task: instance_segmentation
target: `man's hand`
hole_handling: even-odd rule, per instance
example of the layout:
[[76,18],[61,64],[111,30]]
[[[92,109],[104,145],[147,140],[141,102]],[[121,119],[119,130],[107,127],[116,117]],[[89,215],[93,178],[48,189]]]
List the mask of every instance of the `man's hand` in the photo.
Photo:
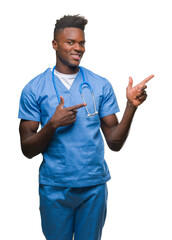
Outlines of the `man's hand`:
[[57,107],[55,112],[50,121],[52,125],[56,128],[68,125],[73,123],[76,121],[77,111],[78,113],[77,109],[81,108],[87,105],[85,104],[87,103],[83,103],[70,107],[64,108],[64,98],[62,97],[60,97],[61,100],[59,105]]
[[143,103],[146,100],[147,96],[145,89],[148,87],[145,85],[148,81],[154,77],[154,75],[151,75],[145,79],[134,87],[133,86],[133,80],[130,76],[129,79],[129,83],[127,89],[127,97],[128,101],[129,101],[136,107]]

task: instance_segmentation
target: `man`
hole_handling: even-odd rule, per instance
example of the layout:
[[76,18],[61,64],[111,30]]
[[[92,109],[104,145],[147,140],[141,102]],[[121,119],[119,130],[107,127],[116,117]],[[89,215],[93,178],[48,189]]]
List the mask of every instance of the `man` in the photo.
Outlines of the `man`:
[[[41,153],[43,154],[43,161],[40,167],[39,179],[40,187],[40,208],[42,224],[42,229],[47,240],[71,240],[74,234],[76,240],[97,240],[101,239],[101,235],[106,216],[107,192],[106,182],[111,179],[107,164],[104,159],[104,145],[100,130],[101,128],[110,149],[114,151],[119,151],[122,147],[128,135],[129,130],[133,117],[138,106],[146,100],[146,83],[154,76],[151,75],[136,86],[132,87],[133,82],[130,76],[127,90],[127,106],[120,124],[115,114],[119,110],[116,98],[110,83],[105,79],[84,68],[79,67],[80,62],[85,50],[85,41],[84,30],[88,20],[78,15],[72,16],[65,16],[57,21],[54,30],[54,38],[52,45],[56,52],[56,66],[52,69],[48,69],[43,73],[39,75],[27,84],[22,93],[20,102],[19,117],[21,119],[20,126],[21,145],[23,153],[26,157],[31,158]],[[41,123],[42,129],[38,131],[39,123]]]

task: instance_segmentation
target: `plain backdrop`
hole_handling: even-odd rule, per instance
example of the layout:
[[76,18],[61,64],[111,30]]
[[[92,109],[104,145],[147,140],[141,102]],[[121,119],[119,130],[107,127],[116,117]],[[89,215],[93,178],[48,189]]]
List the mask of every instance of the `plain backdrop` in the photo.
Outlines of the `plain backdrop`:
[[0,54],[1,63],[0,84],[0,112],[1,141],[0,176],[0,239],[7,240],[28,240],[32,239],[43,240],[39,211],[38,182],[38,170],[42,159],[41,155],[30,160],[25,158],[21,153],[18,129],[19,122],[18,115],[19,100],[22,89],[30,80],[47,68],[55,65],[55,54],[51,44],[53,36],[53,31],[56,20],[66,14],[79,14],[84,16],[89,20],[85,30],[86,38],[86,51],[82,60],[81,65],[108,79],[113,86],[117,97],[121,112],[116,115],[121,120],[126,104],[126,88],[128,84],[128,77],[132,75],[135,85],[149,75],[154,73],[155,77],[147,84],[148,100],[138,109],[133,121],[129,138],[120,152],[112,152],[106,146],[105,157],[111,172],[112,179],[108,183],[109,194],[108,201],[108,212],[106,222],[103,231],[102,240],[172,240],[172,165],[171,142],[172,130],[171,126],[172,120],[171,108],[172,74],[171,68],[172,64],[171,1],[149,0],[102,0],[84,1],[32,0],[28,1],[20,0],[7,0],[0,3],[0,31],[1,35]]

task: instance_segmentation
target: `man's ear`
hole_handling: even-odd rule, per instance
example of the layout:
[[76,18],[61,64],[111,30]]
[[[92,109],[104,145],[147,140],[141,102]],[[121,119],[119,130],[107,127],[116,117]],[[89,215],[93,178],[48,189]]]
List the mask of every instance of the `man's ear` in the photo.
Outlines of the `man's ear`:
[[56,40],[53,40],[52,43],[52,45],[55,51],[56,50],[57,52],[58,48],[58,44]]

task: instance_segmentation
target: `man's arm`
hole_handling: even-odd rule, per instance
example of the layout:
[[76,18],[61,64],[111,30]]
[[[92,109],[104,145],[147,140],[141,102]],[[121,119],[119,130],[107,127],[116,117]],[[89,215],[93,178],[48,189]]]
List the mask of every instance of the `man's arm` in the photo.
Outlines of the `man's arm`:
[[54,114],[48,123],[38,132],[37,131],[40,123],[35,121],[21,120],[19,128],[21,143],[22,152],[26,157],[31,158],[37,155],[45,150],[57,128],[60,127],[68,125],[73,123],[76,121],[77,109],[78,109],[85,106],[86,104],[84,103],[76,105],[71,107],[65,108],[63,108],[64,104],[64,100],[61,96],[61,101],[56,110]]
[[106,116],[102,118],[101,119],[101,128],[106,140],[108,145],[110,149],[114,151],[118,151],[121,149],[127,138],[129,131],[133,118],[138,106],[144,102],[146,100],[147,96],[145,89],[148,87],[145,85],[150,79],[154,77],[154,75],[150,75],[150,76],[134,87],[132,87],[133,83],[133,81],[131,77],[129,79],[129,83],[127,89],[127,99],[128,99],[126,108],[124,114],[120,123],[119,123],[117,118],[115,114]]
[[50,123],[47,123],[38,133],[37,131],[39,126],[39,122],[34,121],[22,120],[21,119],[19,129],[21,142],[21,146],[23,154],[28,158],[31,158],[35,156],[44,151],[44,150],[47,146],[55,131],[55,128],[52,127]]

